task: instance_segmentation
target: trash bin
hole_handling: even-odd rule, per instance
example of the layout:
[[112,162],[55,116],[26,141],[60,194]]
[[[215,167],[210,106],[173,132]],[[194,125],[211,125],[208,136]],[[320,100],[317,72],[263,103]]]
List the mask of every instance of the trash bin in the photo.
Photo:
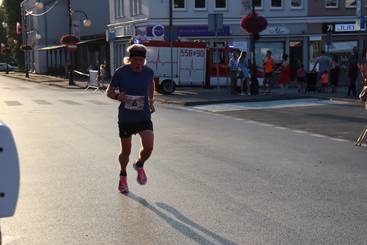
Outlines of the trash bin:
[[99,85],[99,82],[97,78],[98,76],[98,70],[89,70],[89,81],[88,86],[91,87],[97,87],[98,89]]
[[317,72],[308,72],[307,75],[307,81],[306,92],[316,91],[317,79]]

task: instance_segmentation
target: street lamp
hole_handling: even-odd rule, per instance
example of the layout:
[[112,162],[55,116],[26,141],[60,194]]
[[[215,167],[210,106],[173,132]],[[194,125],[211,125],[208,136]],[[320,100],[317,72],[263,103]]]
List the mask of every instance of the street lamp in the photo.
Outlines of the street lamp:
[[[83,21],[83,26],[87,28],[91,26],[92,25],[92,21],[90,20],[85,12],[81,10],[73,10],[71,7],[71,0],[67,0],[68,23],[68,29],[69,37],[75,37],[74,40],[78,38],[73,35],[72,30],[72,19],[74,14],[79,13],[83,14],[85,18]],[[77,42],[72,42],[74,43],[65,43],[69,52],[69,57],[70,57],[68,66],[70,67],[69,72],[69,85],[74,85],[74,75],[73,77],[74,70],[73,59],[73,55],[72,51],[76,49],[75,48],[77,44]],[[36,0],[35,5],[38,9],[43,9],[45,5],[41,2],[37,1]],[[66,40],[62,38],[66,36],[62,36],[61,40]],[[57,3],[57,0],[54,5],[54,7]]]
[[[74,13],[80,13],[84,15],[85,16],[85,20],[84,18],[83,23],[84,27],[90,27],[92,24],[91,20],[90,20],[85,12],[80,10],[75,10],[75,11],[71,9],[71,2],[72,1],[68,0],[68,4],[69,22],[69,35],[73,35],[72,30],[72,18]],[[70,64],[69,81],[69,85],[75,85],[74,80],[74,55],[72,52],[72,50],[69,50],[70,58]]]
[[260,36],[259,35],[260,32],[266,29],[267,25],[267,20],[263,17],[258,15],[255,11],[255,2],[256,1],[252,0],[252,11],[246,16],[241,19],[241,21],[240,25],[243,30],[249,33],[251,33],[251,40],[252,60],[253,58],[251,69],[251,94],[257,94],[259,93],[258,88],[258,81],[256,76],[257,70],[256,62],[255,47],[256,40],[258,40]]

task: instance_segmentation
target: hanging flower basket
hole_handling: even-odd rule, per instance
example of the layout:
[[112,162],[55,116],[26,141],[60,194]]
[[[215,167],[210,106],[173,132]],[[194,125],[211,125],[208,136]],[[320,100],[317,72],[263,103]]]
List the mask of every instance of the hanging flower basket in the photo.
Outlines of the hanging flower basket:
[[255,13],[252,13],[242,18],[240,24],[241,28],[248,33],[257,34],[266,29],[267,25],[267,20],[263,16],[259,16]]
[[75,44],[79,42],[79,38],[73,35],[69,34],[65,35],[63,35],[60,40],[60,43],[63,44],[67,45],[71,44]]
[[31,45],[21,45],[21,47],[20,48],[24,51],[28,51],[33,49]]

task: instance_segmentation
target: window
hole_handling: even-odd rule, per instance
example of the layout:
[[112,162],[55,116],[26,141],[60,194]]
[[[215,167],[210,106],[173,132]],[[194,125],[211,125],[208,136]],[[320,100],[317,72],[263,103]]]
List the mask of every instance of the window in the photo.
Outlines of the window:
[[271,0],[271,8],[282,8],[282,0]]
[[345,7],[348,8],[356,8],[356,0],[345,0]]
[[226,0],[215,0],[215,8],[218,9],[223,9],[227,8],[226,4]]
[[263,0],[254,0],[254,2],[255,8],[260,9],[264,8],[263,7]]
[[123,66],[123,59],[126,53],[126,44],[124,43],[117,43],[115,44],[114,67],[116,69],[121,66],[122,64]]
[[131,16],[139,15],[142,14],[142,5],[141,1],[143,0],[130,0],[130,8]]
[[206,7],[206,0],[195,0],[195,4],[194,2],[195,6],[194,5],[195,9],[205,9]]
[[302,8],[303,6],[303,1],[301,0],[291,0],[291,8]]
[[338,0],[325,0],[325,7],[328,8],[337,8],[338,6]]
[[124,1],[122,0],[116,0],[114,1],[115,5],[115,18],[119,18],[124,17]]
[[176,9],[184,9],[185,7],[185,0],[171,0],[174,1],[173,7]]

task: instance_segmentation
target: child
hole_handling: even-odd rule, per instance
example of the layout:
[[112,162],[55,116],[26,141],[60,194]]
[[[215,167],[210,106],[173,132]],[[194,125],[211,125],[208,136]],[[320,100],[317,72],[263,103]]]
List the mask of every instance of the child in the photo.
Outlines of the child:
[[304,83],[306,79],[306,72],[304,68],[304,65],[301,63],[299,68],[297,70],[297,76],[298,88],[298,92],[300,93],[304,92]]
[[321,91],[322,93],[326,92],[329,80],[329,76],[327,71],[324,71],[321,77]]

